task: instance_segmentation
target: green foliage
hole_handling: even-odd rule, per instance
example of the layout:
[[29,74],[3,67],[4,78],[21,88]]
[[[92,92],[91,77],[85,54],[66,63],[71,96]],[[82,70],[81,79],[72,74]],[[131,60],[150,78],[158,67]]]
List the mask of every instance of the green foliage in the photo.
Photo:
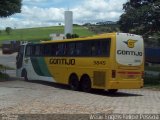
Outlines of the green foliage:
[[2,73],[0,70],[0,80],[4,79],[8,79],[9,77],[9,75],[5,73]]
[[[0,43],[5,40],[14,40],[31,41],[50,40],[50,39],[49,35],[53,33],[59,33],[59,34],[64,32],[64,27],[62,26],[54,26],[50,27],[43,27],[35,28],[19,29],[14,29],[10,35],[6,35],[5,31],[2,31],[1,35],[0,36]],[[80,36],[89,36],[94,35],[94,33],[90,31],[86,28],[81,26],[74,26],[72,30]]]
[[93,25],[87,26],[88,29],[93,32],[97,34],[105,33],[118,32],[119,32],[119,25],[115,24],[109,24],[107,25]]
[[7,68],[4,66],[0,64],[0,80],[3,79],[8,79],[9,77],[9,75],[5,73],[5,72]]
[[72,38],[72,34],[68,33],[67,32],[66,37],[67,39],[71,39]]
[[66,36],[67,39],[75,38],[79,38],[79,35],[77,34],[73,34],[67,33]]
[[15,13],[20,13],[21,11],[21,4],[22,0],[1,0],[0,3],[0,17],[7,17]]
[[79,38],[79,35],[77,34],[72,34],[72,38]]
[[147,85],[158,85],[159,84],[160,86],[160,77],[155,77],[151,76],[153,77],[144,77],[144,84]]
[[6,30],[5,30],[8,35],[10,35],[10,34],[12,30],[12,28],[10,27],[6,27]]
[[139,0],[137,1],[131,0],[124,4],[123,8],[125,11],[120,17],[119,23],[120,25],[120,29],[125,32],[129,32],[138,34],[145,35],[152,34],[158,31],[160,31],[160,0]]

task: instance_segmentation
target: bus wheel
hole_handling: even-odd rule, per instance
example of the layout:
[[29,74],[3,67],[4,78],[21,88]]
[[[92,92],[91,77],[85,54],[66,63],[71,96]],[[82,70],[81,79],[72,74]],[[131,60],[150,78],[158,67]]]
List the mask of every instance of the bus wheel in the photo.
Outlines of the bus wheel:
[[119,89],[109,89],[108,92],[112,94],[116,93],[118,90]]
[[28,81],[27,72],[28,71],[24,70],[22,72],[22,77],[24,77],[24,80],[27,81]]
[[80,86],[81,90],[85,92],[90,92],[91,90],[91,81],[89,77],[87,76],[83,76],[81,79]]
[[69,84],[71,89],[76,91],[79,90],[79,81],[77,75],[74,75],[74,74],[70,76],[69,80]]

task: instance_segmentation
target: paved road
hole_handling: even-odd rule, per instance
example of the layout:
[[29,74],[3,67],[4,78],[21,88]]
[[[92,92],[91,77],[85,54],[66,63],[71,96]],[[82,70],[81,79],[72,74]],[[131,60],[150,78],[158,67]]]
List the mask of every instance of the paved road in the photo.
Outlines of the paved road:
[[160,92],[158,91],[154,91],[146,89],[132,90],[121,90],[117,93],[113,95],[103,91],[94,90],[92,93],[86,93],[75,91],[73,91],[69,90],[67,86],[57,85],[50,83],[43,83],[45,82],[38,83],[28,82],[17,80],[18,81],[13,81],[1,82],[0,85],[0,114],[7,113],[43,113],[111,113],[144,114],[151,113],[156,114],[160,114]]

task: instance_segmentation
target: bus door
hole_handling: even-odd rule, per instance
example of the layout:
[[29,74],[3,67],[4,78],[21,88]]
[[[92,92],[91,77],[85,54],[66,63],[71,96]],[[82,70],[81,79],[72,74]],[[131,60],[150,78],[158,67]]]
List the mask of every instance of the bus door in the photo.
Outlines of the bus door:
[[24,45],[22,45],[22,47],[21,45],[17,55],[16,60],[16,65],[17,69],[21,69],[23,64],[23,60],[24,52]]

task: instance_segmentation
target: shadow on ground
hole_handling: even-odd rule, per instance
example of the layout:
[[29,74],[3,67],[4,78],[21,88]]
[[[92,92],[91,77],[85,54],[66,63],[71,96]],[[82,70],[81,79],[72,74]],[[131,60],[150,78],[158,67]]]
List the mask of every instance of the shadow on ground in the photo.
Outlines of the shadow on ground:
[[[102,90],[98,89],[92,89],[90,93],[92,94],[104,96],[115,97],[131,97],[142,96],[144,95],[132,93],[123,92],[119,91],[121,92],[111,93],[110,93],[107,91]],[[54,83],[50,82],[40,81],[28,81],[34,83],[39,83],[40,84],[49,86],[62,89],[66,90],[70,90],[70,87],[67,85]],[[77,92],[81,92],[83,91],[79,91]]]

